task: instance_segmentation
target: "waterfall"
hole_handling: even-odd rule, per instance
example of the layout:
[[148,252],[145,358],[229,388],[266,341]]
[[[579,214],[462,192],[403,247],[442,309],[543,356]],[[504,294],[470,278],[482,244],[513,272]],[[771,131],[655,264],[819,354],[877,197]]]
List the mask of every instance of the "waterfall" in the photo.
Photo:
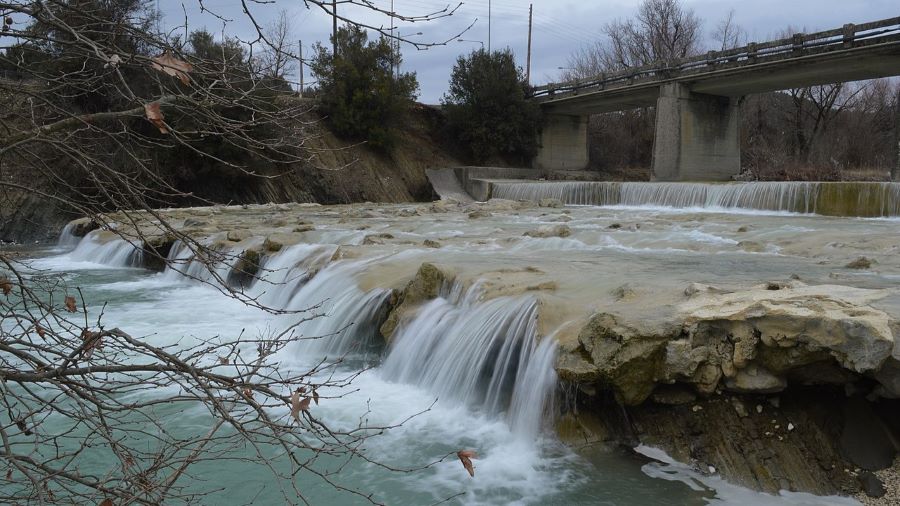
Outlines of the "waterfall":
[[72,223],[67,223],[64,227],[57,241],[57,247],[68,250],[74,249],[80,242],[82,238],[74,235],[75,225]]
[[556,354],[556,343],[554,339],[537,340],[537,301],[531,297],[503,297],[481,302],[478,285],[466,290],[454,283],[442,296],[427,303],[408,321],[400,324],[381,372],[387,380],[419,385],[434,393],[440,398],[448,397],[483,409],[492,414],[506,413],[508,423],[519,434],[532,437],[536,435],[549,405],[556,379],[553,365]]
[[491,196],[498,198],[537,201],[543,198],[556,198],[569,205],[598,205],[653,206],[682,208],[744,209],[844,216],[877,217],[900,216],[900,183],[869,182],[760,182],[715,184],[699,183],[630,183],[608,182],[492,182]]
[[138,267],[142,265],[142,257],[143,251],[131,243],[119,237],[104,239],[100,235],[108,232],[96,230],[89,233],[77,243],[77,247],[68,254],[69,259],[74,261],[95,263],[113,267]]

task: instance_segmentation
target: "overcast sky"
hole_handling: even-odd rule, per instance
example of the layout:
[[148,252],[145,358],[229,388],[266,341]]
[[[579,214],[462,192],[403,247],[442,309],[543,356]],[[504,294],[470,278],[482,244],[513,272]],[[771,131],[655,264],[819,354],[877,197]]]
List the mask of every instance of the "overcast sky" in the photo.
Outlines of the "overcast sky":
[[[458,56],[488,43],[488,6],[490,2],[490,46],[495,49],[510,46],[523,69],[526,61],[529,2],[534,6],[532,45],[532,83],[541,84],[557,80],[571,53],[601,38],[602,26],[611,21],[632,16],[641,0],[592,0],[572,1],[550,0],[464,0],[452,16],[421,23],[401,24],[398,28],[400,34],[423,32],[421,36],[412,36],[424,42],[441,42],[452,39],[447,45],[418,50],[410,46],[403,46],[404,71],[415,70],[421,89],[419,101],[437,104],[445,91],[452,67]],[[762,41],[777,37],[778,32],[789,26],[808,32],[837,28],[846,23],[861,23],[900,15],[897,0],[683,0],[704,22],[704,33],[708,42],[716,24],[734,9],[736,22],[747,31],[750,41]],[[292,37],[302,41],[308,55],[313,42],[327,42],[331,29],[331,18],[314,5],[306,7],[301,0],[278,0],[273,4],[255,4],[248,1],[253,15],[263,23],[269,22],[282,8],[287,11],[292,21]],[[223,31],[223,22],[208,14],[201,14],[197,0],[158,0],[165,17],[163,26],[172,27],[183,23],[186,14],[192,29],[202,27],[218,33]],[[224,28],[226,34],[248,38],[252,32],[238,0],[204,0],[204,6],[231,20]],[[420,16],[456,6],[459,2],[449,4],[440,0],[394,0],[394,11],[409,16]],[[391,25],[387,17],[356,9],[348,8],[341,12],[374,25]],[[474,42],[457,42],[455,35],[473,23],[475,23],[461,38]],[[375,4],[389,9],[392,0],[374,0]],[[307,68],[306,81],[311,80]]]

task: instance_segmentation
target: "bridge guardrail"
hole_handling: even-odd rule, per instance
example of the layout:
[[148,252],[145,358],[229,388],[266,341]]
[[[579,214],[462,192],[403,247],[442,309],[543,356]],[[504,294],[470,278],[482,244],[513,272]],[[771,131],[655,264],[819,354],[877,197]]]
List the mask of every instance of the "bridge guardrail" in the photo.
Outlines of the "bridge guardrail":
[[748,62],[752,64],[760,63],[761,59],[776,59],[789,54],[800,56],[808,52],[835,49],[848,49],[862,45],[886,41],[900,41],[900,16],[856,25],[848,24],[840,28],[809,34],[798,33],[786,38],[760,43],[753,42],[741,47],[722,51],[710,51],[706,54],[624,70],[608,74],[600,74],[590,78],[549,84],[532,88],[531,97],[552,97],[558,93],[575,93],[588,88],[604,89],[609,86],[623,83],[630,84],[637,80],[645,81],[664,80],[679,74],[700,68],[730,63]]

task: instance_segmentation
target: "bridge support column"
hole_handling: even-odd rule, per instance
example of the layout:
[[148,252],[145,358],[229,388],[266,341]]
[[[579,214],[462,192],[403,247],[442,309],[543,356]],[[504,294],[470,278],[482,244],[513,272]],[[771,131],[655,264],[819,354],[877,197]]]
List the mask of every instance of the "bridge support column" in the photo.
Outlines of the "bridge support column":
[[588,116],[550,114],[545,117],[544,124],[540,138],[538,152],[533,162],[533,168],[543,170],[584,170],[588,164],[588,153],[587,134]]
[[656,123],[652,162],[653,181],[710,181],[729,180],[740,172],[740,117],[738,100],[733,98],[695,93],[683,84],[672,83],[661,86],[656,111]]

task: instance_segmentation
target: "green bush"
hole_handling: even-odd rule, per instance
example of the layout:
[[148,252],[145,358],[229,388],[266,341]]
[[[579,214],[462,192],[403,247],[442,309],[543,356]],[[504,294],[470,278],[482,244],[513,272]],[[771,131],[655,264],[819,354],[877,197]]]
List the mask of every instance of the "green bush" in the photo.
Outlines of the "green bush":
[[335,134],[341,137],[366,141],[373,147],[384,150],[390,149],[395,140],[395,130],[417,95],[419,87],[414,73],[406,73],[396,76],[393,71],[393,64],[399,61],[400,55],[394,52],[389,41],[383,37],[369,43],[366,32],[355,26],[347,26],[337,31],[337,57],[319,43],[315,47],[315,57],[311,67],[318,80],[318,100]]
[[541,121],[539,105],[526,100],[528,87],[520,68],[515,65],[514,57],[510,49],[489,53],[482,49],[465,56],[459,57],[452,72],[449,91],[442,100],[451,134],[466,151],[472,162],[481,163],[497,156],[518,163],[527,163],[536,153]]

